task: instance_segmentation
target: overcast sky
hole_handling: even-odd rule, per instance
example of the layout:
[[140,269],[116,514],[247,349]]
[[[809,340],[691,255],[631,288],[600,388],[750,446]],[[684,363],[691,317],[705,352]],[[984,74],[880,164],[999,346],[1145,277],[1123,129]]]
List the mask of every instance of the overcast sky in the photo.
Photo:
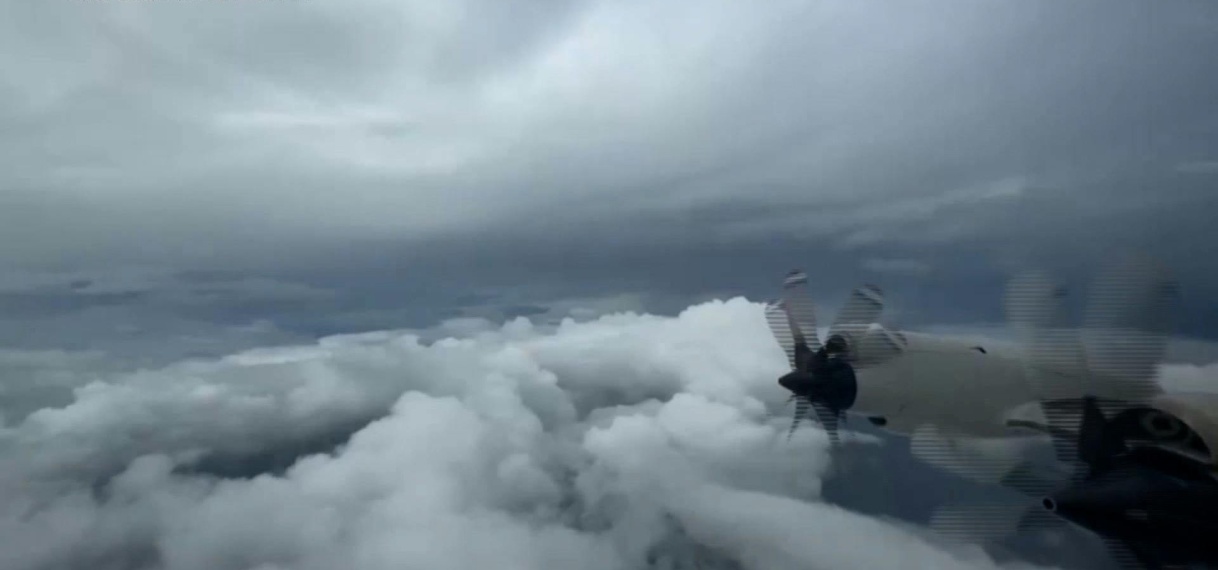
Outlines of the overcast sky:
[[911,324],[997,321],[1001,284],[1012,269],[1043,265],[1080,278],[1099,254],[1121,249],[1149,250],[1169,263],[1185,283],[1187,333],[1213,337],[1218,270],[1212,214],[1218,207],[1218,9],[1209,0],[1032,2],[919,1],[914,3],[783,0],[760,7],[732,2],[365,1],[95,2],[13,2],[0,27],[0,256],[6,341],[31,345],[86,344],[136,328],[180,343],[190,327],[219,326],[206,336],[240,337],[231,327],[262,327],[264,340],[399,326],[424,326],[475,301],[509,312],[561,299],[610,299],[671,313],[704,296],[771,295],[778,276],[794,265],[808,269],[822,301],[831,304],[863,280],[882,284]]
[[[1218,93],[1218,5],[1211,0],[817,1],[332,0],[10,0],[0,18],[0,357],[8,445],[30,445],[57,431],[25,418],[41,408],[51,418],[71,404],[97,412],[81,425],[121,439],[129,429],[104,418],[131,412],[105,389],[141,391],[153,374],[183,382],[197,373],[182,359],[223,357],[248,350],[318,351],[351,367],[269,389],[270,403],[315,382],[349,391],[323,427],[304,429],[290,413],[274,424],[332,444],[386,413],[406,387],[366,388],[363,373],[385,364],[383,355],[317,347],[326,335],[409,328],[462,336],[522,314],[539,323],[631,310],[670,315],[711,299],[773,297],[786,270],[802,267],[826,316],[855,284],[878,283],[890,298],[889,322],[914,328],[990,330],[1001,323],[1001,289],[1012,272],[1042,266],[1077,288],[1108,255],[1143,250],[1166,262],[1183,284],[1177,353],[1196,365],[1218,359]],[[135,495],[154,488],[214,524],[224,518],[154,458],[131,465],[138,453],[80,444],[91,468],[63,467],[84,479],[127,470]],[[203,422],[141,450],[169,455],[202,449],[233,461]],[[105,543],[177,545],[136,516],[130,536],[102,538],[73,560],[94,564],[113,553]],[[147,429],[178,411],[174,393],[155,393],[143,401]],[[311,447],[270,438],[243,453],[292,459]],[[683,523],[730,545],[714,513],[691,514],[686,498]],[[637,405],[644,398],[580,395],[564,385],[564,395],[591,408]],[[203,400],[246,364],[210,361],[221,380],[200,380]],[[581,417],[577,448],[608,458]],[[180,553],[172,567],[242,567]],[[709,321],[718,334],[752,318],[747,311]],[[754,564],[803,564],[807,560],[789,552]],[[266,427],[255,422],[225,433],[241,439]],[[22,482],[28,466],[17,460],[4,476]],[[129,552],[113,560],[123,569],[144,560]],[[670,386],[647,396],[706,392]],[[311,485],[320,470],[282,483]],[[654,381],[654,371],[632,369],[640,383]],[[385,553],[367,566],[404,560]],[[323,568],[334,559],[299,555]],[[72,392],[96,379],[100,389]]]

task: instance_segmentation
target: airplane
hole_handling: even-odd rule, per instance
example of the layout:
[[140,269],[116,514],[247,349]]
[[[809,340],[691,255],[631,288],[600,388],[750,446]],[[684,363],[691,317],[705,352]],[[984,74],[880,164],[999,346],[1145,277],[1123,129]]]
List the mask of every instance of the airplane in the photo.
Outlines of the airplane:
[[884,431],[911,438],[931,425],[940,435],[963,438],[1006,438],[1048,433],[1050,422],[1043,401],[1081,398],[1085,392],[1106,399],[1146,402],[1145,428],[1168,439],[1187,426],[1187,437],[1176,446],[1182,454],[1203,455],[1218,464],[1218,410],[1210,393],[1166,393],[1153,378],[1166,346],[1167,323],[1163,317],[1175,295],[1174,281],[1140,263],[1115,267],[1098,285],[1082,329],[1064,327],[1060,316],[1062,291],[1039,272],[1015,278],[1008,289],[1006,313],[1021,336],[1022,342],[976,341],[926,333],[888,329],[877,322],[885,303],[880,288],[868,285],[854,290],[828,330],[826,343],[819,342],[814,306],[807,292],[807,274],[795,269],[785,277],[783,298],[766,304],[765,313],[770,330],[787,355],[791,372],[778,379],[797,404],[796,422],[810,409],[835,442],[839,421],[850,415],[862,417]]
[[[836,445],[838,422],[849,414],[862,416],[879,428],[898,435],[912,436],[919,427],[931,425],[962,436],[999,437],[1011,435],[1008,417],[1019,405],[1037,400],[1029,389],[1022,355],[1015,345],[992,343],[978,344],[938,335],[888,329],[876,323],[884,306],[883,292],[872,284],[854,290],[830,327],[825,345],[820,344],[814,307],[807,291],[807,274],[794,269],[784,278],[782,299],[768,303],[764,312],[772,333],[786,353],[792,371],[778,380],[790,392],[797,406],[793,431],[810,407]],[[825,364],[838,363],[831,375]]]
[[[872,323],[883,308],[883,297],[875,286],[857,289],[829,330],[829,340],[817,350],[815,320],[802,271],[788,274],[783,299],[766,305],[767,320],[794,369],[778,381],[816,414],[837,446],[837,420],[849,412],[862,415],[884,430],[910,437],[915,455],[946,469],[1016,489],[1039,500],[1037,509],[944,511],[933,526],[947,534],[1010,533],[1009,525],[1026,531],[1030,523],[1070,523],[1103,537],[1123,566],[1161,568],[1169,564],[1218,562],[1218,552],[1208,542],[1218,531],[1218,393],[1165,393],[1154,378],[1166,344],[1168,308],[1176,293],[1175,285],[1156,265],[1140,260],[1112,267],[1094,286],[1082,329],[1065,327],[1061,303],[1063,291],[1042,274],[1028,274],[1011,282],[1007,296],[1008,317],[1023,336],[1022,346],[1005,344],[981,346],[957,339],[885,329]],[[1060,462],[1074,465],[1066,475],[1033,470],[1016,456],[984,457],[958,443],[962,441],[1026,435],[1030,432],[1048,435]]]

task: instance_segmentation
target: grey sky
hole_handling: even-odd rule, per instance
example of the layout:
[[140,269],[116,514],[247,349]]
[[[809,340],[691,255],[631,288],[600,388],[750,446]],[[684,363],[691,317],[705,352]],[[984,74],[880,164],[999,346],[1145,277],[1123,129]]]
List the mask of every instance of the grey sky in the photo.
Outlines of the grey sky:
[[1185,331],[1213,335],[1211,295],[1218,292],[1210,213],[1217,210],[1218,146],[1218,11],[1208,2],[1014,2],[982,6],[966,2],[866,3],[784,1],[760,8],[729,3],[568,2],[542,8],[526,2],[306,2],[18,3],[1,25],[0,254],[11,279],[124,279],[157,271],[194,290],[191,275],[219,271],[229,279],[272,278],[290,288],[326,288],[336,299],[296,315],[286,306],[211,295],[212,312],[93,295],[76,301],[19,299],[10,319],[46,308],[57,315],[95,302],[205,321],[280,321],[306,335],[360,328],[359,314],[380,315],[366,326],[424,325],[455,310],[441,292],[517,291],[520,303],[629,294],[671,299],[650,308],[673,311],[701,294],[768,294],[775,275],[794,265],[806,267],[827,303],[861,280],[881,282],[915,323],[996,320],[998,285],[1009,271],[1032,263],[1076,271],[1098,254],[1122,247],[1150,249],[1174,266],[1190,292]]
[[[649,264],[682,267],[678,253],[713,256],[750,244],[786,246],[771,254],[808,265],[821,254],[800,247],[831,248],[852,271],[871,257],[912,257],[942,268],[963,243],[1013,256],[1068,239],[1067,255],[1089,254],[1114,235],[1183,252],[1213,242],[1183,231],[1204,229],[1196,213],[1213,206],[1214,171],[1198,167],[1218,159],[1217,13],[1210,2],[1018,2],[982,6],[963,2],[861,3],[785,1],[761,9],[728,3],[560,3],[542,10],[527,3],[322,2],[20,3],[3,25],[4,220],[1,258],[13,265],[100,269],[139,265],[272,271],[283,267],[321,269],[355,255],[373,266],[422,252],[441,257],[475,248],[511,267],[564,265],[577,255],[622,272],[643,274]],[[1212,277],[1208,267],[1183,269],[1196,279]]]

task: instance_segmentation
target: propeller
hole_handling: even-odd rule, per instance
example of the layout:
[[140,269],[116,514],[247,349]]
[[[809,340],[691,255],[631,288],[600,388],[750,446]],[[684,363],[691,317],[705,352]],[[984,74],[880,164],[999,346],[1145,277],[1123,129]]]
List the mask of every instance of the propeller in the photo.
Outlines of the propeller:
[[[1114,561],[1123,568],[1162,568],[1174,563],[1218,561],[1218,554],[1208,542],[1218,531],[1213,513],[1218,507],[1218,487],[1207,466],[1153,445],[1157,437],[1144,426],[1155,414],[1151,401],[1163,391],[1156,378],[1164,355],[1179,287],[1166,268],[1147,257],[1129,257],[1105,267],[1092,285],[1078,337],[1070,343],[1071,357],[1053,362],[1039,356],[1031,360],[1048,428],[1059,458],[1072,464],[1071,476],[1041,498],[1042,511],[1099,535],[1107,545]],[[1063,382],[1062,368],[1073,374],[1075,382]]]
[[1108,402],[1108,407],[1125,408],[1113,416],[1105,415],[1103,402],[1093,396],[1086,396],[1081,401],[1080,421],[1074,443],[1077,451],[1071,480],[1041,497],[1042,510],[1099,535],[1106,542],[1115,561],[1123,568],[1165,568],[1175,564],[1218,563],[1218,546],[1213,545],[1213,537],[1218,535],[1218,483],[1210,472],[1210,466],[1154,445],[1138,445],[1146,435],[1144,425],[1146,408],[1135,406],[1130,402]]
[[[1052,438],[1058,459],[1065,463],[1074,463],[1083,449],[1092,449],[1070,434],[1097,434],[1100,418],[1137,407],[1146,407],[1162,390],[1156,379],[1158,367],[1162,360],[1170,327],[1171,308],[1177,293],[1177,284],[1164,268],[1149,258],[1129,257],[1104,267],[1090,288],[1081,329],[1066,328],[1060,287],[1052,296],[1045,295],[1049,281],[1043,274],[1016,280],[1008,292],[1008,315],[1018,329],[1022,323],[1026,356],[1026,371],[1045,416],[1046,430]],[[1087,396],[1099,409],[1100,415],[1086,408]]]
[[1081,330],[1066,328],[1062,301],[1065,293],[1042,273],[1026,274],[1012,281],[1007,294],[1008,319],[1021,336],[1026,352],[1027,376],[1046,419],[1038,428],[1049,434],[1057,459],[1069,469],[1049,478],[1046,470],[1023,465],[1007,474],[1001,483],[1036,499],[1036,503],[1010,509],[960,508],[946,510],[945,535],[978,528],[1011,529],[1011,525],[994,522],[1015,520],[1017,530],[1054,528],[1069,522],[1094,533],[1107,543],[1115,561],[1126,568],[1161,567],[1165,561],[1194,561],[1214,554],[1202,536],[1218,535],[1217,523],[1188,517],[1218,509],[1218,486],[1205,465],[1153,445],[1154,435],[1145,428],[1152,399],[1162,391],[1154,378],[1169,334],[1169,312],[1176,293],[1176,284],[1163,268],[1148,259],[1130,258],[1106,268],[1092,286]]
[[794,269],[783,280],[783,298],[767,303],[765,311],[767,322],[775,338],[787,354],[791,372],[779,378],[778,383],[791,392],[790,400],[796,403],[795,415],[788,435],[789,439],[804,418],[812,412],[828,434],[834,447],[840,444],[838,429],[848,409],[854,404],[858,390],[856,369],[897,354],[903,347],[902,339],[886,331],[875,332],[869,328],[883,310],[883,293],[875,286],[866,286],[854,290],[828,331],[828,337],[822,346],[818,336],[814,306],[808,291],[806,273]]

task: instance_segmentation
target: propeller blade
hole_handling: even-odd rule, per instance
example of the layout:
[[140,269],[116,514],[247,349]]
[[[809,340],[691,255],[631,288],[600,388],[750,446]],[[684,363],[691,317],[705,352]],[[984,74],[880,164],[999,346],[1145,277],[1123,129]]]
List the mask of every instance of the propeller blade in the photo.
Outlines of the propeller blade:
[[[1046,466],[1030,462],[1024,462],[1017,465],[999,481],[1000,485],[1011,489],[1021,494],[1038,500],[1060,487],[1063,481],[1068,480],[1070,474],[1060,471],[1052,470]],[[1057,520],[1056,516],[1050,519]]]
[[808,416],[812,404],[805,397],[792,396],[796,404],[794,417],[787,438],[789,441],[797,429],[802,419]]
[[822,404],[814,403],[812,405],[818,421],[828,434],[832,446],[838,446],[840,442],[839,434],[838,430],[839,426],[839,419],[838,414],[828,407]]
[[765,315],[767,323],[775,339],[787,355],[788,362],[792,370],[796,370],[795,343],[789,316],[784,306],[784,302],[780,300],[767,303],[765,310]]
[[816,326],[815,308],[808,290],[807,275],[801,271],[795,270],[787,274],[783,284],[784,292],[783,297],[786,310],[790,318],[796,345],[802,340],[805,345],[813,351],[821,347]]
[[1066,527],[1068,523],[1063,519],[1047,511],[1041,506],[1034,505],[1029,507],[1019,524],[1018,529],[1020,532],[1031,531],[1056,531]]
[[1110,267],[1101,273],[1092,288],[1084,319],[1084,336],[1086,343],[1088,362],[1100,385],[1094,387],[1094,392],[1100,397],[1133,403],[1144,403],[1162,391],[1156,381],[1157,367],[1162,359],[1172,322],[1172,312],[1178,293],[1178,285],[1166,269],[1149,259],[1130,258]]
[[1005,301],[1007,318],[1021,339],[1025,350],[1025,370],[1034,395],[1040,402],[1057,459],[1071,465],[1077,458],[1077,440],[1061,435],[1076,433],[1080,419],[1080,411],[1077,402],[1088,390],[1088,369],[1084,347],[1077,331],[1067,327],[1064,303],[1066,291],[1043,272],[1034,271],[1022,274],[1013,279],[1007,289]]
[[[1084,349],[1077,331],[1067,327],[1064,303],[1066,291],[1042,272],[1031,272],[1015,277],[1008,287],[1005,300],[1007,316],[1026,349],[1025,359],[1036,396],[1043,400],[1055,400],[1081,397],[1086,391],[1087,364]],[[1072,427],[1077,424],[1073,422],[1068,426]]]
[[1030,439],[1017,443],[1006,440],[933,439],[925,429],[917,437],[917,455],[931,463],[942,465],[972,480],[984,483],[994,483],[1009,488],[1034,501],[1014,499],[1010,502],[994,500],[979,504],[947,505],[934,513],[931,526],[942,535],[952,539],[983,543],[995,542],[1021,532],[1051,530],[1066,525],[1063,520],[1045,511],[1039,500],[1059,487],[1068,476],[1037,461],[1027,459],[1029,449],[1038,442]]
[[997,542],[1018,532],[1022,523],[1032,509],[1025,504],[1019,504],[999,502],[986,502],[988,503],[952,504],[939,507],[932,514],[929,526],[939,535],[953,541],[966,543],[985,544]]
[[916,429],[910,438],[910,448],[913,455],[921,461],[975,482],[986,484],[997,484],[1014,471],[1019,464],[1024,461],[1025,441],[996,439],[986,440],[965,437],[943,431],[935,425],[927,424]]
[[828,332],[830,336],[837,335],[843,336],[850,345],[851,352],[855,350],[855,345],[872,323],[876,322],[884,307],[884,295],[879,287],[872,285],[866,285],[853,290],[846,302],[838,313]]
[[1009,282],[1005,296],[1005,310],[1008,321],[1021,337],[1028,338],[1034,336],[1036,331],[1062,325],[1061,302],[1065,295],[1065,290],[1052,280],[1049,275],[1041,271],[1029,271],[1016,276]]
[[[1078,428],[1081,417],[1077,400],[1089,391],[1090,377],[1083,345],[1076,330],[1064,328],[1048,328],[1039,330],[1025,345],[1028,352],[1026,360],[1027,376],[1035,396],[1039,399],[1051,435],[1074,433]],[[1074,460],[1073,439],[1054,437],[1054,443],[1060,460],[1070,462]]]
[[811,402],[808,398],[792,396],[796,403],[796,408],[794,418],[788,434],[788,442],[794,434],[802,420],[814,414],[828,434],[832,445],[836,446],[840,443],[838,435],[838,417],[826,406]]
[[901,334],[882,328],[870,328],[860,338],[853,350],[854,361],[856,368],[870,366],[885,362],[900,355],[905,349],[907,343]]
[[1114,564],[1121,570],[1166,570],[1174,567],[1161,564],[1152,553],[1143,551],[1144,550],[1124,540],[1108,537],[1101,537]]
[[1102,410],[1094,397],[1088,397],[1083,401],[1082,418],[1078,436],[1078,460],[1083,463],[1092,471],[1099,471],[1107,467],[1112,457],[1124,451],[1125,443],[1122,436],[1111,429],[1106,429],[1109,424]]

